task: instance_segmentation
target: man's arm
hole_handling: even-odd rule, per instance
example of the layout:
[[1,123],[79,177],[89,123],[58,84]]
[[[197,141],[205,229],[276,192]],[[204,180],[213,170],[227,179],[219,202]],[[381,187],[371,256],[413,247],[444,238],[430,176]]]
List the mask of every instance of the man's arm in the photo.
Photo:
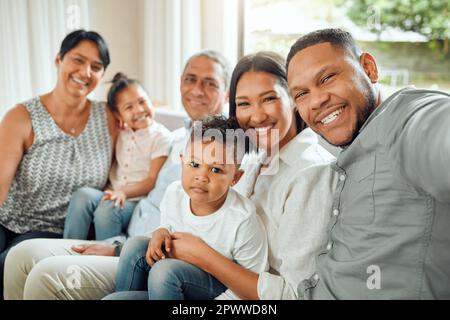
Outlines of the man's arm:
[[395,170],[404,176],[412,185],[423,190],[442,202],[450,202],[450,96],[443,94],[429,94],[412,103],[419,104],[414,113],[409,116],[404,123],[399,124],[398,134],[398,140],[394,142],[392,147],[391,156],[394,160]]

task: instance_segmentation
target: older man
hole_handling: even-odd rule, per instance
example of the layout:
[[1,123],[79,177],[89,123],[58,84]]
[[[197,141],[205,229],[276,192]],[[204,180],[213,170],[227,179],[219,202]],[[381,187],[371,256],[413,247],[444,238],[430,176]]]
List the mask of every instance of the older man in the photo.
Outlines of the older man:
[[[33,241],[27,241],[13,248],[7,256],[5,271],[5,299],[100,299],[114,290],[114,283],[121,243],[109,244],[75,240],[63,240],[37,239]],[[171,182],[180,179],[180,165],[179,155],[189,132],[191,121],[199,120],[206,116],[221,113],[228,98],[229,68],[225,58],[215,51],[203,51],[191,57],[187,62],[181,77],[180,91],[183,105],[189,117],[185,123],[185,127],[178,129],[174,132],[174,140],[171,153],[160,173],[157,183],[146,199],[141,202],[134,213],[128,231],[129,237],[151,231],[159,222],[159,204],[166,188]]]
[[311,33],[299,39],[292,47],[288,57],[288,80],[292,96],[302,117],[310,127],[332,144],[343,148],[333,169],[339,173],[339,181],[330,212],[332,218],[328,230],[328,241],[318,257],[316,273],[298,287],[299,296],[308,299],[450,299],[450,172],[447,167],[450,159],[450,96],[443,92],[405,88],[382,101],[377,85],[378,73],[376,61],[371,55],[360,51],[349,33],[333,28]]

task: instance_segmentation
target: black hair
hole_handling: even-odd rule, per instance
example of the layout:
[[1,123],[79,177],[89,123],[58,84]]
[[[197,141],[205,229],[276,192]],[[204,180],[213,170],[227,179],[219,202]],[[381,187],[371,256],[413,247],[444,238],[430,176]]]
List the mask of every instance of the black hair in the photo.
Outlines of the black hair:
[[193,125],[193,129],[191,132],[190,138],[188,143],[201,140],[202,142],[207,143],[214,141],[218,142],[226,147],[230,147],[233,152],[233,162],[238,165],[240,164],[245,153],[245,133],[239,126],[235,119],[226,117],[222,115],[215,115],[213,116],[208,116],[200,121],[195,121]]
[[185,72],[191,61],[196,58],[203,57],[207,58],[217,63],[221,66],[223,74],[223,78],[225,86],[225,89],[228,89],[229,85],[230,77],[230,68],[229,64],[227,60],[223,55],[216,51],[212,50],[203,50],[191,56],[187,61],[185,65],[182,74],[183,76]]
[[99,52],[101,61],[103,65],[105,71],[110,63],[110,59],[109,50],[106,42],[101,35],[94,31],[88,31],[81,29],[72,32],[67,35],[62,42],[61,47],[59,53],[61,59],[63,59],[67,52],[71,50],[77,46],[81,41],[91,41],[96,45]]
[[354,39],[350,33],[341,29],[333,28],[325,29],[314,31],[305,35],[300,38],[293,44],[287,57],[286,68],[288,70],[289,63],[296,54],[300,51],[314,45],[322,43],[328,43],[343,50],[353,58],[358,59],[361,54],[361,49],[357,45]]
[[[285,60],[277,53],[266,51],[262,51],[257,53],[248,55],[242,58],[235,67],[233,72],[230,85],[229,108],[229,113],[230,117],[236,119],[236,91],[238,82],[244,73],[252,71],[260,71],[274,75],[278,81],[287,91],[289,93],[285,63]],[[307,127],[307,126],[296,109],[294,110],[297,134]]]
[[124,74],[120,72],[118,72],[113,78],[111,82],[112,84],[108,92],[107,96],[107,100],[108,106],[112,112],[118,112],[117,102],[116,100],[118,93],[119,93],[126,88],[132,85],[136,84],[140,85],[138,81],[134,79],[129,78]]

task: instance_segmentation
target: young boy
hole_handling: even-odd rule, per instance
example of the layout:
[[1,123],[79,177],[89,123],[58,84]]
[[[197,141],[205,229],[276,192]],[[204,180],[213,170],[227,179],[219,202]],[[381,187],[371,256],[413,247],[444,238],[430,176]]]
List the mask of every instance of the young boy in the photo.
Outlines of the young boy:
[[[182,156],[182,181],[174,182],[167,190],[161,204],[161,226],[153,232],[147,246],[136,246],[131,240],[129,246],[135,248],[134,261],[120,261],[116,282],[116,291],[128,291],[148,289],[149,299],[165,300],[174,299],[234,299],[238,298],[234,293],[227,289],[215,278],[198,268],[181,260],[171,259],[172,241],[172,233],[177,232],[191,233],[228,258],[255,272],[259,273],[268,269],[268,250],[265,230],[256,213],[252,202],[235,191],[230,187],[238,182],[243,173],[239,168],[243,148],[239,148],[239,140],[227,139],[227,130],[237,130],[235,123],[222,117],[212,117],[203,121],[201,127],[201,135],[196,134],[198,127],[194,127],[191,137]],[[142,279],[147,279],[147,286],[142,283]],[[148,264],[142,267],[144,257]],[[127,250],[126,243],[123,252]],[[126,256],[131,256],[129,251]]]

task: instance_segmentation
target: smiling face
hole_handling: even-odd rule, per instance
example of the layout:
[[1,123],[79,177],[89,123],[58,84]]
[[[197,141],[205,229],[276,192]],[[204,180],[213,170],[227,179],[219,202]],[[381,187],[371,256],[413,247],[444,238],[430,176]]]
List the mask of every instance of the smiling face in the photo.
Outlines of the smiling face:
[[147,128],[152,122],[153,116],[154,116],[150,99],[144,89],[139,84],[133,84],[121,90],[117,95],[116,100],[119,118],[132,130],[137,130]]
[[56,59],[56,64],[58,68],[58,85],[62,86],[66,92],[75,97],[85,97],[96,88],[104,73],[104,67],[101,61],[99,51],[95,43],[85,40],[82,41],[75,47],[66,53],[63,59],[61,59],[59,54]]
[[351,143],[357,135],[361,127],[377,105],[374,88],[372,84],[377,82],[378,77],[376,63],[372,56],[366,53],[362,55],[360,62],[348,54],[344,50],[334,46],[327,42],[314,45],[301,50],[291,60],[288,67],[288,82],[292,96],[302,117],[309,127],[326,139],[329,143],[339,146],[345,146]]
[[200,56],[192,59],[188,64],[181,78],[181,83],[180,87],[182,103],[191,120],[200,120],[206,116],[220,114],[227,99],[227,93],[224,75],[224,71],[219,63],[204,56]]
[[230,187],[238,182],[243,172],[239,170],[236,164],[232,163],[226,164],[227,156],[227,152],[232,152],[229,147],[225,147],[221,142],[206,142],[199,139],[194,140],[189,143],[182,158],[182,184],[183,188],[190,198],[192,212],[197,215],[207,215],[215,212],[222,206],[226,199]]
[[[275,76],[269,73],[258,71],[250,71],[243,74],[237,83],[236,92],[236,116],[240,126],[245,129],[255,129],[256,133],[256,141],[253,141],[257,146],[270,152],[274,145],[278,144],[280,149],[297,134],[291,100],[287,89],[281,85]],[[279,131],[276,135],[274,130]]]

